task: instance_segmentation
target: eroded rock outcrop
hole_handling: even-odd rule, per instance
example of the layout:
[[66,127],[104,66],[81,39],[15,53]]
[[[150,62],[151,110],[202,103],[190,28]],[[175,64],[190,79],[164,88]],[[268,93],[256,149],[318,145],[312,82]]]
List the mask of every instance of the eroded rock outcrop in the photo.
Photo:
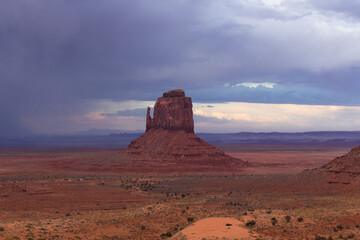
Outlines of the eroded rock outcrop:
[[155,104],[154,111],[154,115],[151,119],[150,113],[150,109],[148,106],[146,121],[146,131],[152,129],[175,130],[183,130],[186,132],[194,132],[194,125],[192,109],[192,101],[190,97],[185,97],[184,91],[180,89],[163,93],[163,97],[158,98]]
[[153,118],[150,114],[150,109],[148,106],[146,117],[146,130],[145,134],[130,143],[127,149],[123,152],[132,158],[149,159],[180,160],[190,164],[220,166],[247,166],[247,162],[229,156],[219,149],[205,142],[194,134],[194,125],[192,107],[192,101],[190,97],[186,97],[183,90],[179,89],[166,92],[155,102]]
[[329,171],[340,173],[353,173],[360,174],[360,146],[354,147],[351,151],[344,155],[336,158],[322,167],[322,169]]

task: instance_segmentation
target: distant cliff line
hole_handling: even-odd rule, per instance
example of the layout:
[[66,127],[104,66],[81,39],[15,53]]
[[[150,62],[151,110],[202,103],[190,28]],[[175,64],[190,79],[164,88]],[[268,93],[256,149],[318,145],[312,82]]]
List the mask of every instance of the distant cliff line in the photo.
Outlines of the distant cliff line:
[[[213,144],[240,143],[280,143],[301,143],[310,144],[314,143],[323,144],[350,145],[360,144],[360,131],[314,131],[312,132],[300,132],[296,133],[276,132],[262,132],[258,133],[250,132],[226,133],[195,133],[200,137],[206,141]],[[33,147],[40,148],[51,147],[55,148],[66,147],[107,147],[114,148],[127,146],[131,140],[142,135],[145,131],[129,132],[114,130],[114,134],[107,131],[102,134],[101,131],[96,131],[96,134],[83,134],[63,135],[43,135],[12,138],[0,138],[0,148],[18,148],[22,147],[35,148]]]

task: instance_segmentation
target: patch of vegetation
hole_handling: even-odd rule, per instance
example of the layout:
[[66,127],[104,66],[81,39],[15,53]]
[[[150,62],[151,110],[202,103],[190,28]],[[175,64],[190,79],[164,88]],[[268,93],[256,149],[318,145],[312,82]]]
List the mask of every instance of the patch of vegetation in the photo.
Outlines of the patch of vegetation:
[[256,221],[252,220],[251,220],[247,222],[246,225],[247,227],[251,227],[255,225],[256,223]]
[[276,225],[278,221],[277,220],[274,216],[272,219],[271,217],[271,221],[272,225]]
[[351,239],[355,237],[355,236],[353,233],[347,236],[349,237],[346,238]]
[[226,223],[226,226],[232,226],[232,224],[228,223]]
[[267,210],[266,213],[267,214],[271,214],[273,212],[271,210]]
[[238,202],[234,202],[230,201],[231,202],[227,202],[226,205],[234,206],[238,206],[242,205]]
[[322,237],[322,236],[315,235],[315,240],[326,240],[326,237]]
[[5,231],[4,227],[0,227],[0,231]]
[[335,227],[339,230],[343,230],[344,228],[344,226],[340,224]]
[[192,217],[188,217],[187,220],[189,223],[190,223],[194,221],[194,218]]
[[27,234],[26,235],[27,240],[34,240],[34,236],[32,232],[31,232]]
[[169,232],[165,233],[164,233],[160,235],[161,238],[172,237],[172,234]]
[[299,222],[303,222],[303,218],[302,217],[298,217],[300,218],[297,218],[298,223]]
[[288,224],[291,220],[291,216],[285,216],[285,220]]

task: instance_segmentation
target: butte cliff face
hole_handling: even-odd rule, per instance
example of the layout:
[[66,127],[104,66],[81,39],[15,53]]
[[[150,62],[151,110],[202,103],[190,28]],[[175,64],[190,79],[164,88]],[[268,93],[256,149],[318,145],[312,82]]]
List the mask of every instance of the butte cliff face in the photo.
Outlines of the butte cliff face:
[[149,106],[147,110],[146,125],[146,131],[149,131],[151,129],[176,130],[183,130],[186,132],[194,133],[194,125],[192,109],[192,101],[190,97],[185,97],[184,91],[180,89],[163,93],[163,97],[158,98],[155,104],[154,111],[154,115],[151,119]]
[[186,97],[183,90],[179,89],[166,92],[156,102],[154,108],[154,114],[152,118],[150,115],[150,108],[147,109],[146,122],[146,130],[145,134],[130,143],[127,149],[123,151],[126,155],[134,159],[156,159],[167,160],[171,162],[179,162],[198,165],[227,166],[247,166],[247,162],[229,156],[219,149],[205,142],[194,134],[194,125],[192,107],[192,101],[190,97]]

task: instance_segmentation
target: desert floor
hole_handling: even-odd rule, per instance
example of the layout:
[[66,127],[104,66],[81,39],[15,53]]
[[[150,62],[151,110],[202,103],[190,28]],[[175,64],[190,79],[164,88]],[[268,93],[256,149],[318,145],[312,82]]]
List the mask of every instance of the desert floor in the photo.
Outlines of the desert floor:
[[171,162],[130,160],[121,155],[118,149],[7,149],[0,150],[0,239],[163,239],[167,238],[180,239],[360,239],[360,176],[341,173],[327,173],[321,170],[303,171],[316,168],[349,151],[353,146],[318,144],[294,144],[290,145],[278,144],[225,144],[217,146],[230,155],[250,162],[252,166],[243,170],[228,170],[200,164],[195,166],[191,163],[177,164]]

